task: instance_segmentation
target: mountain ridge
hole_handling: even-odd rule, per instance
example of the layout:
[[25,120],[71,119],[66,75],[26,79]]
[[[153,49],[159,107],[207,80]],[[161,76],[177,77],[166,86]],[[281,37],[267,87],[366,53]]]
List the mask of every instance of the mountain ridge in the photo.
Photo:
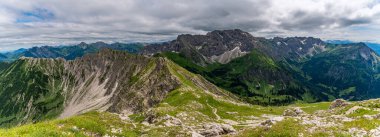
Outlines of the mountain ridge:
[[[0,96],[2,99],[1,107],[10,109],[1,109],[0,114],[2,117],[0,120],[1,126],[8,126],[40,121],[57,117],[63,118],[84,113],[93,110],[114,112],[115,113],[135,113],[145,111],[154,106],[163,100],[169,92],[174,90],[184,83],[192,83],[195,87],[219,96],[223,96],[237,100],[233,95],[229,95],[220,89],[203,79],[191,74],[165,58],[155,57],[146,57],[108,49],[104,49],[96,53],[87,55],[78,59],[66,61],[64,59],[34,58],[25,57],[18,60],[5,70],[0,73],[0,79],[1,83]],[[5,91],[15,91],[10,94]]]
[[[166,43],[148,45],[135,50],[133,54],[123,51],[105,48],[92,48],[108,46],[101,42],[91,44],[81,43],[75,46],[73,50],[94,49],[95,53],[89,52],[84,53],[74,59],[64,59],[62,50],[53,50],[49,47],[42,47],[31,50],[34,57],[22,57],[11,63],[2,62],[0,69],[0,127],[11,127],[11,129],[0,129],[0,135],[9,136],[198,136],[297,136],[301,134],[313,136],[326,136],[355,135],[354,130],[370,136],[377,134],[379,100],[370,100],[354,102],[347,102],[338,98],[353,100],[362,100],[379,97],[376,89],[380,89],[380,57],[364,43],[336,44],[327,43],[318,38],[306,37],[296,37],[267,39],[253,36],[240,30],[211,31],[205,35],[180,35],[177,40]],[[322,102],[335,100],[333,103]],[[42,57],[44,52],[50,53]]]
[[[262,104],[266,104],[279,97],[284,94],[291,97],[284,100],[286,102],[291,102],[295,100],[308,100],[312,102],[341,98],[358,100],[375,97],[376,87],[380,83],[375,74],[378,74],[379,68],[377,64],[379,55],[363,43],[354,43],[342,45],[327,43],[318,38],[306,37],[294,37],[282,38],[276,37],[272,39],[259,38],[254,37],[248,33],[240,30],[225,30],[223,31],[214,31],[210,32],[205,35],[180,35],[176,40],[158,45],[148,45],[142,50],[142,54],[149,55],[160,53],[191,71],[202,75],[215,84],[224,88],[236,94],[244,95],[240,97],[256,100],[250,102]],[[261,77],[262,73],[269,70],[265,67],[260,69],[254,66],[247,68],[243,71],[235,71],[252,62],[251,56],[255,56],[265,58],[272,61],[280,68],[280,72],[288,75],[277,75]],[[357,77],[364,78],[356,83],[348,80],[344,80],[340,82],[340,87],[325,81],[336,80],[334,77],[339,78],[338,74],[348,75],[350,78]],[[333,61],[324,65],[327,68],[334,68],[334,70],[317,71],[323,60]],[[338,70],[351,69],[356,68],[362,68],[354,73],[343,73]],[[269,62],[256,60],[256,63],[266,66],[272,64]],[[292,81],[286,83],[276,84],[269,79],[277,81]],[[357,93],[348,89],[358,88]],[[250,55],[250,52],[257,52],[261,54]],[[241,61],[237,64],[235,60],[245,60],[250,62]],[[369,85],[364,81],[371,81]],[[259,101],[253,98],[259,97]],[[263,89],[259,87],[267,87]],[[221,47],[220,49],[214,47]]]
[[0,59],[0,61],[4,61],[11,62],[18,59],[18,58],[23,56],[25,57],[46,58],[63,58],[67,60],[74,60],[75,58],[84,56],[85,54],[94,53],[104,48],[108,48],[118,50],[122,50],[127,51],[131,53],[136,53],[142,48],[144,44],[142,43],[128,43],[128,44],[116,42],[117,43],[108,44],[103,42],[99,42],[93,43],[88,44],[84,42],[78,43],[80,44],[69,46],[48,46],[34,47],[27,49],[19,49],[15,51],[11,52],[4,53],[5,58],[4,59]]

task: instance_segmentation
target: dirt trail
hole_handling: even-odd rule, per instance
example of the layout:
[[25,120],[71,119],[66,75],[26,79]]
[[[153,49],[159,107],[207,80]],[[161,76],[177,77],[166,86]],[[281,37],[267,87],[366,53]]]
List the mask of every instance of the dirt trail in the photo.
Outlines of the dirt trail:
[[216,120],[221,120],[220,116],[217,114],[217,110],[218,112],[217,108],[213,107],[207,103],[207,105],[211,108],[212,108],[213,113],[216,117]]

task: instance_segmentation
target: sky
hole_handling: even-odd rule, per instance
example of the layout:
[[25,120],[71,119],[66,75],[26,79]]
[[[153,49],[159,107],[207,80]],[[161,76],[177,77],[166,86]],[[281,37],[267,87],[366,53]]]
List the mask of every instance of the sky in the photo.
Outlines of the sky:
[[342,40],[380,42],[380,0],[0,0],[0,51],[6,51],[26,47],[46,45],[65,45],[83,42],[91,42],[102,41],[110,43],[115,42],[156,42],[172,40],[179,34],[204,34],[213,30],[238,29],[249,32],[254,36],[267,37],[313,36],[327,40]]

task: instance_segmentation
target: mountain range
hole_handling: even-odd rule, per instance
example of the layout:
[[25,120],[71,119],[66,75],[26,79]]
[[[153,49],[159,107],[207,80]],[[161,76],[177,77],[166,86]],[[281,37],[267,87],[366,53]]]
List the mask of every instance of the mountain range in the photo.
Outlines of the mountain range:
[[[130,53],[148,56],[158,56],[167,58],[190,71],[201,75],[214,84],[227,90],[237,95],[246,101],[253,104],[268,105],[275,105],[288,104],[297,101],[314,102],[332,100],[336,98],[343,98],[351,100],[360,100],[378,97],[380,95],[376,91],[379,85],[378,74],[379,68],[378,64],[379,58],[375,51],[370,48],[364,43],[351,43],[348,41],[327,41],[325,42],[320,39],[311,37],[293,37],[283,38],[277,37],[269,39],[260,37],[255,37],[246,32],[237,29],[235,30],[218,30],[210,32],[205,35],[188,35],[190,34],[179,35],[177,39],[172,41],[158,44],[143,44],[137,43],[127,44],[119,43],[107,44],[103,42],[98,42],[90,44],[82,43],[72,46],[50,47],[51,46],[36,47],[28,49],[22,49],[6,53],[2,57],[3,61],[11,61],[21,57],[48,58],[62,58],[66,60],[72,60],[90,53],[95,53],[104,48],[126,51]],[[7,66],[8,62],[2,66]]]
[[228,30],[224,31],[214,31],[204,35],[181,35],[175,40],[164,44],[145,46],[141,54],[151,55],[160,53],[185,68],[195,73],[200,74],[218,86],[222,87],[240,96],[250,103],[263,105],[272,104],[285,104],[300,100],[310,102],[332,100],[336,98],[342,98],[356,100],[366,99],[380,96],[377,93],[379,82],[377,76],[379,69],[379,56],[371,49],[363,43],[337,44],[326,43],[320,39],[309,37],[301,37],[279,38],[267,39],[258,37],[254,37],[248,33],[240,30]]
[[144,44],[140,43],[131,43],[127,44],[123,43],[116,43],[108,44],[103,42],[99,42],[88,44],[84,42],[80,43],[81,44],[70,46],[61,46],[55,47],[49,46],[35,47],[28,49],[24,49],[24,48],[13,51],[0,54],[0,61],[5,62],[11,62],[16,60],[21,57],[47,58],[63,58],[67,60],[72,60],[78,57],[81,57],[89,53],[95,53],[104,48],[108,48],[118,50],[122,50],[127,51],[131,53],[136,53],[142,48]]
[[[1,62],[0,67],[0,126],[7,129],[0,129],[0,136],[161,136],[219,136],[239,132],[246,136],[245,132],[250,133],[252,127],[260,127],[258,133],[265,133],[276,129],[275,123],[292,117],[309,118],[322,117],[342,122],[340,118],[323,115],[328,114],[348,118],[353,114],[360,116],[377,112],[378,104],[366,100],[357,107],[342,101],[327,111],[330,104],[322,101],[331,101],[341,98],[352,101],[357,101],[380,97],[380,76],[379,55],[365,43],[336,43],[311,37],[266,38],[253,36],[249,33],[236,29],[234,30],[216,30],[203,35],[184,34],[169,42],[152,44],[133,43],[129,44],[118,43],[108,44],[100,42],[90,44],[82,43],[72,46],[51,47],[47,46],[22,49],[0,55]],[[268,133],[268,136],[293,136],[293,131],[276,134]],[[293,127],[298,122],[285,120],[284,127]],[[312,134],[318,136],[319,132],[305,131],[305,134]],[[346,132],[346,130],[339,131],[333,130],[330,134],[335,136],[335,132]],[[345,112],[355,108],[359,112]],[[340,104],[342,109],[332,109]],[[279,117],[282,113],[286,117]],[[317,118],[313,121],[321,121]]]
[[[362,42],[364,43],[369,47],[374,50],[377,54],[380,54],[380,45],[379,43],[369,42]],[[345,44],[356,43],[356,42],[348,40],[328,40],[325,42],[333,44]]]

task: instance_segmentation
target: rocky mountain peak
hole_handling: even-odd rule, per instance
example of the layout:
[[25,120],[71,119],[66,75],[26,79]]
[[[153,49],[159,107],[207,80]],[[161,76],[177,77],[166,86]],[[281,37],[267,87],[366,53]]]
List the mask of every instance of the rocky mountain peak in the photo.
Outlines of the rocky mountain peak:
[[179,52],[183,54],[188,58],[192,58],[198,62],[195,63],[202,65],[206,63],[214,63],[212,62],[226,63],[233,59],[244,55],[254,49],[260,49],[265,50],[268,48],[259,42],[265,39],[261,38],[257,38],[246,32],[236,29],[234,30],[217,30],[210,32],[205,35],[188,35],[190,34],[179,35],[176,40],[174,40],[169,43],[165,43],[161,45],[149,45],[145,47],[142,52],[144,54],[153,55],[151,54],[162,52]]
[[285,38],[275,37],[274,38],[269,40],[273,43],[274,49],[280,53],[275,53],[274,56],[276,58],[283,58],[287,59],[298,60],[316,55],[327,50],[326,47],[326,43],[320,39],[319,38],[309,37],[289,37]]
[[88,45],[86,42],[82,42],[79,44],[77,44],[81,46]]
[[79,43],[81,44],[78,44],[79,47],[83,49],[87,48],[89,45],[87,43],[83,42]]
[[208,33],[205,35],[215,39],[230,39],[228,40],[239,38],[252,38],[253,36],[247,32],[245,32],[239,29],[236,29],[232,30],[216,30]]
[[300,60],[300,59],[320,53],[326,50],[325,45],[326,45],[320,38],[306,37],[292,37],[284,38],[276,37],[272,39],[267,39],[253,36],[249,33],[238,29],[232,30],[217,30],[210,32],[205,35],[193,35],[187,34],[179,35],[176,40],[169,43],[166,43],[159,46],[155,45],[147,45],[141,53],[151,55],[160,52],[178,52],[183,54],[189,58],[196,56],[196,63],[202,65],[209,63],[217,62],[225,64],[235,58],[243,56],[255,49],[268,55],[276,60],[287,59]]
[[100,47],[103,47],[109,44],[106,43],[101,41],[97,41],[99,42],[96,42],[89,45],[92,45]]

